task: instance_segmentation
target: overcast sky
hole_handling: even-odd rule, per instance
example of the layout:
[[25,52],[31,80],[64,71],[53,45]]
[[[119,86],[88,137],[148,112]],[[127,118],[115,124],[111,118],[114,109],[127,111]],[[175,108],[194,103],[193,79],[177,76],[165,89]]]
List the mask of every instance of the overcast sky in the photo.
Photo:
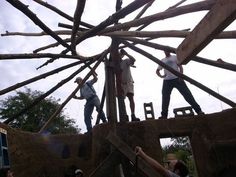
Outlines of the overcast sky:
[[[145,120],[143,103],[152,102],[154,106],[154,111],[156,119],[160,116],[161,106],[161,99],[162,79],[158,77],[155,73],[157,65],[148,59],[137,53],[131,50],[127,49],[128,52],[136,58],[136,68],[132,68],[135,85],[136,114],[141,120]],[[236,85],[236,80],[234,72],[190,61],[187,65],[184,65],[184,74],[192,78],[233,101],[236,102],[236,97],[235,93]],[[15,84],[75,61],[71,59],[60,59],[37,71],[36,68],[43,64],[47,59],[32,59],[22,60],[6,60],[0,61],[0,69],[1,73],[0,90]],[[42,30],[37,26],[21,12],[4,0],[0,0],[0,33],[3,34],[7,31],[12,32],[41,32]],[[29,53],[38,48],[55,42],[55,40],[48,36],[40,37],[6,36],[0,38],[0,54],[21,53]],[[95,25],[99,24],[109,16],[115,12],[115,0],[87,0],[85,9],[82,17],[82,21]],[[227,62],[236,64],[235,39],[221,39],[213,41],[203,50],[197,55],[213,60],[220,58]],[[144,29],[149,31],[172,30],[180,30],[188,28],[193,29],[195,25],[199,22],[206,12],[198,12],[156,22]],[[189,88],[204,112],[208,114],[230,108],[229,106],[198,88],[188,83]],[[29,0],[22,0],[22,2],[29,5],[29,9],[33,11],[47,26],[54,30],[64,29],[59,27],[57,23],[64,23],[72,25],[72,23],[53,12],[40,5]],[[99,53],[108,47],[111,41],[109,37],[95,37],[86,40],[77,47],[77,52],[86,56],[90,56]],[[27,86],[33,90],[39,90],[45,92],[79,68],[76,67],[54,75],[31,84]],[[85,101],[80,101],[72,99],[65,107],[65,113],[76,120],[77,125],[82,129],[82,132],[86,131],[83,114],[83,109]],[[76,0],[65,1],[59,0],[48,0],[47,2],[55,6],[61,10],[72,16],[76,6]],[[57,99],[61,99],[61,104],[71,93],[78,86],[72,80],[51,95]],[[150,9],[145,14],[148,15],[163,11],[169,7],[180,1],[173,0],[156,0]],[[188,104],[178,92],[177,90],[173,90],[169,110],[169,117],[173,117],[173,109],[184,106],[188,106]],[[99,80],[94,86],[101,98],[104,84],[104,66],[102,63],[97,70]],[[177,48],[183,39],[173,38],[162,38],[151,41],[161,44]],[[150,52],[155,56],[160,59],[164,57],[164,53],[160,51],[138,46]],[[139,9],[126,18],[121,20],[121,22],[129,21],[135,17],[139,11]],[[42,52],[49,52],[58,53],[62,51],[63,47],[58,47]],[[233,22],[226,30],[235,30],[236,25]],[[7,94],[0,96],[1,100],[16,92],[12,91]],[[130,0],[123,0],[123,7],[133,1]],[[127,110],[130,116],[129,102],[127,102]],[[183,4],[198,2],[190,0]],[[96,114],[94,114],[93,125],[96,120]],[[85,76],[86,72],[81,73],[81,76]],[[60,37],[65,38],[65,36]]]

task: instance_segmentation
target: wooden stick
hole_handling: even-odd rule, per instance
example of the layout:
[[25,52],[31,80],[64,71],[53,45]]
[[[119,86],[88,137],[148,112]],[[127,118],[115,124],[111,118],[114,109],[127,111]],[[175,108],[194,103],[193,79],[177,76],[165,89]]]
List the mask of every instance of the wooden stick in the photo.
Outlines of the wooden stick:
[[[173,37],[184,38],[192,32],[186,31],[172,30],[168,30],[166,31],[116,31],[108,33],[103,34],[104,36],[117,37],[148,37],[154,39],[154,38],[167,37]],[[232,39],[236,38],[236,31],[227,31],[223,32],[218,35],[217,35],[215,39]]]
[[47,128],[53,120],[61,111],[64,107],[71,99],[78,91],[85,82],[92,74],[102,61],[103,61],[104,57],[108,52],[108,50],[107,50],[105,51],[104,51],[102,56],[98,59],[97,63],[95,64],[93,68],[85,77],[82,81],[81,84],[79,84],[76,88],[68,97],[61,105],[56,111],[48,120],[45,124],[40,130],[39,133],[42,133],[46,128],[47,130]]
[[73,63],[72,63],[58,68],[48,72],[44,73],[40,75],[24,81],[16,84],[4,89],[0,90],[0,95],[1,95],[5,94],[9,92],[17,89],[24,86],[39,80],[42,79],[43,79],[54,74],[56,74],[66,69],[73,67],[85,62],[86,61],[78,61]]
[[53,38],[57,41],[62,45],[68,49],[68,50],[73,52],[71,46],[70,46],[65,42],[56,34],[40,20],[32,11],[28,9],[28,6],[27,6],[18,0],[5,0],[8,2],[23,13],[29,18],[38,26],[44,31],[47,33]]
[[197,2],[199,3],[194,3],[189,5],[183,6],[177,8],[162,12],[158,13],[138,19],[137,19],[127,22],[120,24],[114,25],[116,26],[109,27],[103,30],[98,33],[99,35],[110,32],[115,31],[117,31],[131,27],[137,27],[144,24],[149,23],[155,22],[159,20],[162,20],[174,17],[185,14],[195,12],[206,10],[208,10],[214,5],[216,1],[214,0],[206,0],[208,1]]
[[142,6],[147,3],[151,1],[152,0],[135,0],[135,1],[131,3],[127,6],[118,11],[95,27],[91,29],[83,35],[77,39],[76,44],[78,44],[84,40],[89,37],[95,36],[96,34],[105,28],[109,25],[110,25],[134,11]]
[[[29,105],[25,108],[11,117],[4,121],[4,123],[8,124],[9,123],[18,117],[22,115],[28,111],[28,110],[32,108],[45,98],[55,91],[56,90],[75,77],[76,75],[82,71],[87,68],[87,64],[86,64],[79,69],[70,75],[70,76],[63,80],[55,86],[45,93],[37,98]],[[90,64],[95,61],[90,61],[89,64]]]
[[[53,43],[46,46],[44,46],[34,50],[33,53],[37,53],[43,50],[50,49],[48,48],[56,47],[60,45],[60,43],[56,42],[57,43]],[[63,40],[66,42],[70,42],[71,39],[69,38]]]
[[[51,5],[46,2],[45,2],[41,0],[32,0],[34,1],[45,7],[46,7],[51,10],[55,12],[65,18],[68,19],[68,20],[73,22],[73,17],[72,17],[65,13],[60,10],[54,6]],[[94,26],[92,25],[81,21],[80,24],[88,28],[93,28]]]
[[[37,33],[32,33],[16,32],[12,32],[6,31],[6,32],[5,34],[1,34],[1,36],[12,36],[16,35],[21,36],[39,36],[50,35],[44,31]],[[71,30],[56,30],[58,31],[53,31],[55,34],[60,35],[71,35]]]
[[175,75],[189,82],[199,88],[213,96],[218,99],[222,101],[232,107],[236,107],[236,103],[235,103],[232,101],[212,90],[200,83],[183,74],[180,73],[164,63],[163,62],[152,55],[128,42],[124,40],[122,40],[123,45],[124,44],[133,50],[141,54],[150,59],[161,66],[169,71]]
[[82,13],[83,13],[86,1],[87,0],[77,0],[77,4],[76,9],[74,15],[73,25],[71,37],[71,46],[75,52],[76,48],[75,50],[76,44],[75,45],[76,40],[75,42],[77,32],[80,24]]
[[85,59],[84,57],[80,56],[77,55],[77,56],[68,55],[64,54],[59,54],[45,53],[41,53],[37,54],[33,53],[29,53],[25,54],[0,54],[0,61],[3,60],[7,60],[12,59],[10,60],[27,59],[32,59],[30,60],[36,59],[56,57],[56,58],[73,59],[83,59],[81,60]]
[[[210,60],[202,57],[195,56],[192,60],[197,62],[206,64],[217,67],[224,69],[230,70],[232,71],[236,71],[236,65],[228,63],[222,63],[215,61]],[[157,49],[162,50],[167,50],[173,53],[176,53],[176,48],[171,47],[149,42],[148,41],[132,38],[122,38],[129,41],[130,41],[147,46]]]

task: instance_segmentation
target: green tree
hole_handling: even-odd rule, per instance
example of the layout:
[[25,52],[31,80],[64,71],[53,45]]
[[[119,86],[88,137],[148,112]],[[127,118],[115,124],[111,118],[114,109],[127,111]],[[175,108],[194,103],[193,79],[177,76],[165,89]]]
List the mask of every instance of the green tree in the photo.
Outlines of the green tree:
[[[41,102],[30,109],[24,114],[17,117],[9,123],[9,126],[20,129],[26,131],[34,132],[38,132],[41,128],[59,107],[60,106],[59,101],[52,97],[42,100]],[[24,91],[16,91],[16,95],[7,97],[6,99],[0,101],[0,119],[3,121],[8,119],[12,117],[24,109],[34,101],[38,97],[43,94],[43,92],[37,91],[33,91],[27,87]],[[79,133],[80,131],[75,124],[75,120],[71,119],[62,111],[54,119],[47,130],[48,131],[53,134],[66,133]]]
[[179,137],[171,138],[171,144],[167,145],[163,147],[163,152],[165,159],[167,155],[167,154],[172,153],[176,155],[177,159],[184,161],[187,166],[189,171],[189,175],[192,176],[197,177],[197,174],[194,161],[191,147],[190,142],[188,137],[187,136],[185,137]]

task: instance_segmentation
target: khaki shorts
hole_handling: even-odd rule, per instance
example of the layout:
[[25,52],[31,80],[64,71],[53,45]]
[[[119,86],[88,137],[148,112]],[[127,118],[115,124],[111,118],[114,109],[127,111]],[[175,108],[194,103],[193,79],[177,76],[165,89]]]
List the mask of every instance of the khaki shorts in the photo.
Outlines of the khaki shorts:
[[133,82],[129,83],[122,83],[121,86],[122,84],[122,89],[125,97],[126,96],[127,96],[128,93],[130,93],[134,94],[134,86]]

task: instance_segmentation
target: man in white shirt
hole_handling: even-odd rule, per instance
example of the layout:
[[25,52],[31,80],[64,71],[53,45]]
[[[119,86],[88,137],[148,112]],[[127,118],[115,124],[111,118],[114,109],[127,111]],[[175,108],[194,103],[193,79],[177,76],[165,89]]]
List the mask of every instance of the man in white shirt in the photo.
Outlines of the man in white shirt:
[[[129,55],[125,50],[121,49],[120,51],[121,59],[120,67],[122,71],[121,84],[123,95],[125,97],[127,96],[129,100],[130,104],[131,116],[131,121],[140,121],[140,119],[135,117],[135,110],[134,93],[134,81],[131,72],[130,67],[134,65],[135,60],[133,56]],[[123,59],[124,56],[127,56],[128,58]]]
[[[160,119],[161,118],[167,118],[168,114],[168,109],[170,100],[170,96],[173,89],[174,88],[175,88],[181,93],[184,98],[193,108],[197,114],[204,114],[201,109],[200,107],[195,100],[191,92],[184,81],[184,80],[175,75],[166,69],[164,69],[164,75],[163,73],[162,75],[160,71],[164,68],[163,67],[159,65],[156,71],[156,74],[160,77],[164,79],[163,81],[162,94],[162,110]],[[166,51],[164,51],[166,56],[165,58],[161,60],[164,63],[175,70],[181,72],[179,73],[183,73],[183,67],[177,63],[177,59],[176,55],[170,55],[170,52]]]

